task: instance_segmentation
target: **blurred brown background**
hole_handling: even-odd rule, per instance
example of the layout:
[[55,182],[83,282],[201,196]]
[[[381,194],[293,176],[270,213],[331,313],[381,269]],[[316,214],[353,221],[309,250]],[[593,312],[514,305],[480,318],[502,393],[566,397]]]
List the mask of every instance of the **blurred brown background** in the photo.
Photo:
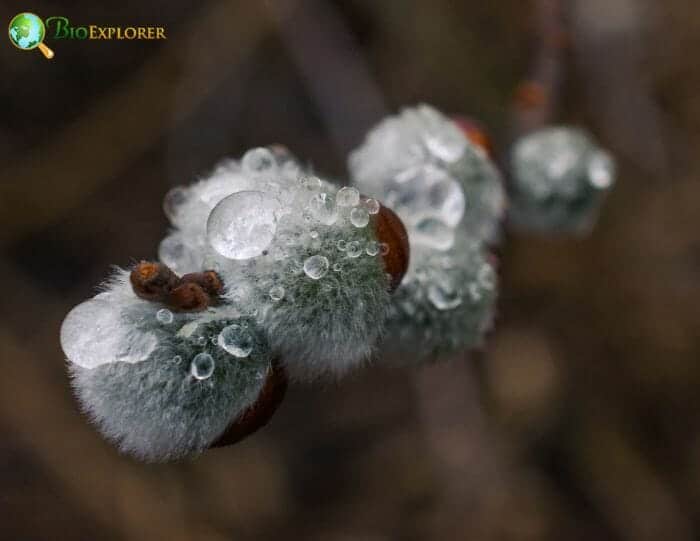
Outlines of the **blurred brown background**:
[[166,42],[92,42],[48,40],[56,59],[0,46],[1,79],[0,281],[3,316],[0,326],[0,540],[455,540],[692,540],[700,530],[700,217],[700,63],[700,4],[690,0],[560,0],[568,15],[561,104],[555,120],[584,124],[619,157],[620,178],[591,237],[546,239],[509,233],[501,254],[502,291],[497,326],[483,353],[422,369],[371,368],[336,386],[293,388],[269,427],[235,447],[211,451],[192,462],[152,466],[120,456],[81,418],[71,397],[58,340],[60,321],[71,307],[92,294],[111,266],[153,256],[166,227],[160,200],[170,186],[191,181],[220,158],[259,145],[282,142],[321,171],[342,179],[345,154],[384,113],[421,101],[481,119],[498,142],[506,139],[512,91],[531,69],[541,29],[534,14],[553,0],[393,0],[228,2],[161,0],[145,3],[37,2],[28,5],[6,0],[0,8],[1,21],[27,9],[45,17],[64,14],[75,24],[166,26]]

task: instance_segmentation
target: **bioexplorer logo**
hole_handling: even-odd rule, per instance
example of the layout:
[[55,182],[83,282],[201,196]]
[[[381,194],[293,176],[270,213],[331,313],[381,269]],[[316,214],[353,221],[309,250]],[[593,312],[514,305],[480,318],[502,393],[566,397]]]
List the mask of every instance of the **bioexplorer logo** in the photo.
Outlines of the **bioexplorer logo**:
[[66,16],[51,16],[44,21],[33,13],[25,12],[17,15],[12,18],[9,25],[8,33],[11,43],[18,48],[24,50],[30,50],[38,48],[48,60],[54,58],[54,53],[48,46],[43,43],[47,37],[53,40],[162,40],[167,39],[164,26],[102,26],[93,24],[77,26],[72,25]]

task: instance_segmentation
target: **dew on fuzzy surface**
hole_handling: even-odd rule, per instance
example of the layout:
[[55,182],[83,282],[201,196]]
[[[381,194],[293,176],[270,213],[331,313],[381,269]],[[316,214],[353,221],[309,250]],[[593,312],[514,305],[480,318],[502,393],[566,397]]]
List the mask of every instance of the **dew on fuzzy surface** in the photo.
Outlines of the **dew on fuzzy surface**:
[[277,228],[277,216],[280,206],[278,201],[270,195],[259,191],[243,191],[232,194],[220,201],[211,213],[207,222],[207,237],[210,244],[217,253],[229,259],[239,260],[248,259],[258,256],[273,242]]
[[232,355],[239,358],[244,358],[249,356],[253,348],[253,338],[247,328],[237,324],[233,324],[226,327],[219,333],[217,342],[220,347]]
[[322,278],[327,273],[329,266],[329,261],[325,256],[315,255],[306,259],[304,263],[304,271],[307,276],[315,280]]
[[193,377],[199,380],[207,379],[211,377],[215,368],[215,361],[211,355],[203,352],[196,355],[192,360],[190,367],[190,372]]

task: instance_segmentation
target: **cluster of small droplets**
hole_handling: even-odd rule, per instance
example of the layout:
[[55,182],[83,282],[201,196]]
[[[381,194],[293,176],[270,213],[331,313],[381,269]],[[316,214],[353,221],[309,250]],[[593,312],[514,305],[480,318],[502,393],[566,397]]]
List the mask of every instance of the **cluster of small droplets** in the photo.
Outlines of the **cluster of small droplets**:
[[363,144],[350,155],[348,163],[353,182],[365,193],[379,196],[404,222],[413,245],[445,251],[452,246],[457,229],[475,240],[493,241],[497,237],[499,223],[504,210],[504,191],[499,173],[482,149],[472,144],[453,122],[428,105],[403,110],[401,114],[387,118],[370,131]]
[[[504,207],[504,191],[499,173],[484,151],[472,144],[455,124],[430,106],[421,106],[405,110],[399,115],[384,120],[370,132],[363,144],[350,155],[349,164],[354,183],[366,193],[377,195],[400,216],[407,229],[411,251],[411,264],[394,298],[387,349],[404,349],[419,360],[438,351],[473,347],[477,344],[492,317],[495,294],[495,271],[485,259],[487,243],[495,241]],[[367,254],[383,253],[389,247],[368,243]]]
[[600,205],[606,194],[613,185],[615,177],[615,164],[611,155],[599,148],[588,134],[576,128],[560,127],[550,127],[527,135],[518,140],[514,146],[510,162],[512,182],[510,220],[518,227],[540,231],[585,232],[593,225]]

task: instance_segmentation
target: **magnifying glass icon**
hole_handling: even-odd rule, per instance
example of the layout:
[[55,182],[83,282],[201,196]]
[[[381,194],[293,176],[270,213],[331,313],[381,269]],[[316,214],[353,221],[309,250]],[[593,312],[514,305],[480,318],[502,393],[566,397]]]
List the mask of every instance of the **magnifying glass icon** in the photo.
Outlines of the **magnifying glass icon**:
[[30,50],[36,48],[40,50],[47,59],[52,59],[55,53],[47,46],[43,42],[45,35],[45,26],[41,18],[32,13],[25,12],[19,14],[12,18],[8,30],[9,39],[13,45],[22,50]]

